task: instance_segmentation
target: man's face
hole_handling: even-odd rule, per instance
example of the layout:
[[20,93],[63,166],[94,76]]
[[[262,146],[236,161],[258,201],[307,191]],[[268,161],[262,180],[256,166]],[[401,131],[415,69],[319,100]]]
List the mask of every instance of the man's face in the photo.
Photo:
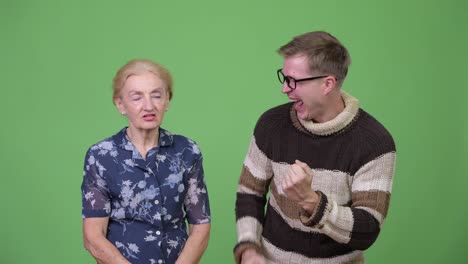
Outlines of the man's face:
[[[305,81],[296,83],[296,89],[291,89],[285,80],[282,86],[282,93],[286,94],[290,100],[294,101],[294,107],[297,112],[298,119],[307,120],[314,120],[323,113],[321,113],[323,108],[325,95],[323,89],[324,80],[320,78],[318,79]],[[311,73],[309,69],[308,58],[304,55],[294,55],[296,56],[286,57],[284,60],[282,71],[283,75],[297,80],[299,79],[308,78],[321,75],[317,73]]]

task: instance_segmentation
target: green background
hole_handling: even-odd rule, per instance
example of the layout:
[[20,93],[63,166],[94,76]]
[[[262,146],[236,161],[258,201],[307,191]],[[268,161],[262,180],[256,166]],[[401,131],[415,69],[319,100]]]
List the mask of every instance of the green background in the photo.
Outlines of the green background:
[[81,231],[81,185],[84,154],[90,145],[116,132],[126,124],[111,102],[111,79],[119,67],[132,58],[144,57],[159,61],[171,71],[175,80],[175,95],[163,125],[168,130],[188,136],[198,142],[205,157],[205,168],[212,209],[212,235],[202,263],[233,263],[232,249],[236,241],[234,211],[237,182],[253,128],[259,115],[269,108],[287,101],[276,78],[275,70],[281,67],[282,60],[275,50],[294,36],[311,30],[327,30],[348,46],[353,61],[343,89],[361,100],[361,106],[381,121],[393,135],[397,145],[397,167],[389,215],[378,240],[366,253],[368,263],[467,263],[466,237],[468,233],[467,188],[467,154],[466,95],[468,67],[467,1],[259,1],[247,0],[225,1],[14,1],[0,0],[0,112],[2,125],[0,131],[1,216],[0,221],[0,263],[94,263],[83,247]]

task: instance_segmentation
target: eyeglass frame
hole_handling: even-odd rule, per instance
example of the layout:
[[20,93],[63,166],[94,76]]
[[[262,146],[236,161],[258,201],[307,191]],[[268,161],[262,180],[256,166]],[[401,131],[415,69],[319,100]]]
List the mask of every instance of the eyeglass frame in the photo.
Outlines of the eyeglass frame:
[[[277,70],[277,75],[278,79],[282,85],[286,81],[287,84],[289,88],[293,90],[296,89],[298,81],[299,82],[300,82],[318,79],[327,77],[330,75],[324,75],[312,77],[304,78],[300,79],[296,79],[292,77],[284,75],[281,68]],[[293,80],[295,85],[293,86],[295,87],[291,87],[291,80]],[[282,76],[283,77],[283,81],[281,81],[281,77]],[[335,79],[337,80],[336,77]],[[281,76],[280,75],[281,73]]]

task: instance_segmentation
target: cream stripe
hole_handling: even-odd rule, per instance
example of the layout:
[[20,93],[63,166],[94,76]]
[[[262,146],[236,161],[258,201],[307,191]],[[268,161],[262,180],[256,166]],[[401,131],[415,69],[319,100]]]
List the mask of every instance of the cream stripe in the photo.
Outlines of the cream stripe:
[[338,206],[335,201],[329,201],[331,204],[331,210],[327,208],[329,212],[325,212],[324,216],[321,220],[325,220],[318,225],[323,225],[321,231],[336,241],[342,243],[349,243],[351,236],[351,232],[354,224],[354,220],[351,208],[342,206]]
[[255,191],[243,185],[238,185],[238,187],[237,192],[242,193],[251,194],[256,195],[260,197],[263,197],[263,195],[258,192]]
[[[369,191],[369,189],[383,191],[391,191],[392,180],[394,169],[395,152],[391,152],[384,155],[362,167],[354,177],[342,171],[334,171],[319,169],[313,169],[312,189],[321,191],[327,195],[329,203],[323,217],[318,226],[321,229],[307,227],[302,224],[299,219],[293,219],[285,215],[272,194],[270,197],[270,204],[291,227],[306,232],[314,232],[326,234],[338,242],[347,244],[350,240],[351,232],[354,224],[354,220],[351,209],[346,206],[351,199],[351,185],[354,191]],[[271,162],[274,176],[273,180],[277,188],[279,195],[285,196],[285,194],[282,188],[282,181],[284,176],[288,172],[290,165],[285,163]],[[367,209],[380,223],[383,217],[377,212],[371,209]]]
[[269,181],[267,181],[254,177],[250,171],[246,166],[243,166],[239,182],[239,185],[242,185],[260,194],[265,194],[269,191],[268,190]]
[[[328,198],[337,202],[337,204],[342,205],[348,204],[351,199],[351,176],[347,173],[339,171],[333,171],[321,169],[312,169],[313,174],[312,187],[310,187],[314,190],[319,190],[326,194]],[[272,162],[272,166],[274,175],[273,180],[277,187],[278,193],[285,196],[284,190],[282,188],[282,183],[284,175],[286,175],[289,169],[290,165],[285,163]]]
[[313,169],[312,171],[314,176],[313,177],[312,185],[314,190],[319,190],[326,194],[328,198],[335,201],[339,205],[344,205],[348,204],[351,199],[351,185],[352,177],[347,173],[340,171],[333,171],[321,169]]
[[272,194],[269,201],[271,205],[275,210],[284,220],[289,226],[298,230],[305,232],[310,232],[321,233],[325,234],[329,236],[336,241],[342,243],[348,243],[351,237],[351,233],[354,223],[354,219],[352,213],[351,208],[343,206],[338,206],[335,201],[330,201],[325,211],[322,219],[318,225],[321,228],[313,228],[306,226],[302,224],[299,219],[293,219],[284,214],[278,204],[274,196]]
[[306,121],[299,119],[302,125],[309,131],[314,134],[319,135],[330,135],[337,132],[341,130],[349,124],[355,117],[359,110],[359,101],[347,93],[343,91],[341,93],[343,100],[345,104],[345,109],[333,119],[329,121],[322,123],[315,123],[312,121]]
[[312,259],[298,253],[285,251],[277,247],[272,244],[266,239],[262,237],[262,243],[266,253],[267,257],[266,263],[271,264],[282,264],[286,263],[291,264],[328,264],[345,263],[349,263],[358,264],[365,263],[364,256],[362,251],[354,251],[345,255],[329,258],[319,258]]
[[354,175],[352,191],[354,192],[361,191],[378,190],[391,193],[392,189],[393,178],[395,169],[396,152],[391,152],[380,156],[380,157],[369,162],[359,169]]
[[300,222],[299,218],[295,219],[293,219],[285,215],[282,211],[273,195],[270,195],[269,202],[270,204],[273,208],[283,219],[289,226],[293,228],[301,231],[308,232],[322,233],[319,229],[315,228],[308,227],[304,225]]
[[263,228],[263,227],[258,221],[255,217],[246,216],[237,220],[236,224],[237,226],[237,234],[238,242],[243,242],[247,241],[254,242],[259,245],[260,245],[260,239]]
[[272,176],[271,162],[266,156],[258,147],[256,144],[255,137],[252,137],[251,140],[248,152],[244,161],[244,165],[249,169],[253,176],[259,179],[264,180],[269,180]]
[[285,195],[284,191],[282,187],[282,183],[284,178],[287,174],[291,165],[286,163],[280,163],[271,161],[274,176],[273,179],[275,185],[276,185],[278,193],[281,195]]

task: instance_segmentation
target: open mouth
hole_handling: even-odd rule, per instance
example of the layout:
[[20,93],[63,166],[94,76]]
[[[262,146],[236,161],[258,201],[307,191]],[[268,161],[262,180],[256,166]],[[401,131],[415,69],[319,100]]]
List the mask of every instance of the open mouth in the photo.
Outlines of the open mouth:
[[303,106],[303,101],[297,100],[299,101],[295,101],[295,103],[294,103],[296,108],[299,108]]
[[154,114],[145,114],[143,117],[144,120],[147,121],[153,121],[156,117],[156,115]]
[[290,98],[291,101],[294,102],[294,106],[296,110],[300,110],[298,109],[302,108],[303,104],[303,101],[302,100],[294,99],[295,98]]
[[294,102],[294,107],[297,113],[298,112],[302,112],[304,106],[304,102],[301,100],[297,100],[295,101]]

